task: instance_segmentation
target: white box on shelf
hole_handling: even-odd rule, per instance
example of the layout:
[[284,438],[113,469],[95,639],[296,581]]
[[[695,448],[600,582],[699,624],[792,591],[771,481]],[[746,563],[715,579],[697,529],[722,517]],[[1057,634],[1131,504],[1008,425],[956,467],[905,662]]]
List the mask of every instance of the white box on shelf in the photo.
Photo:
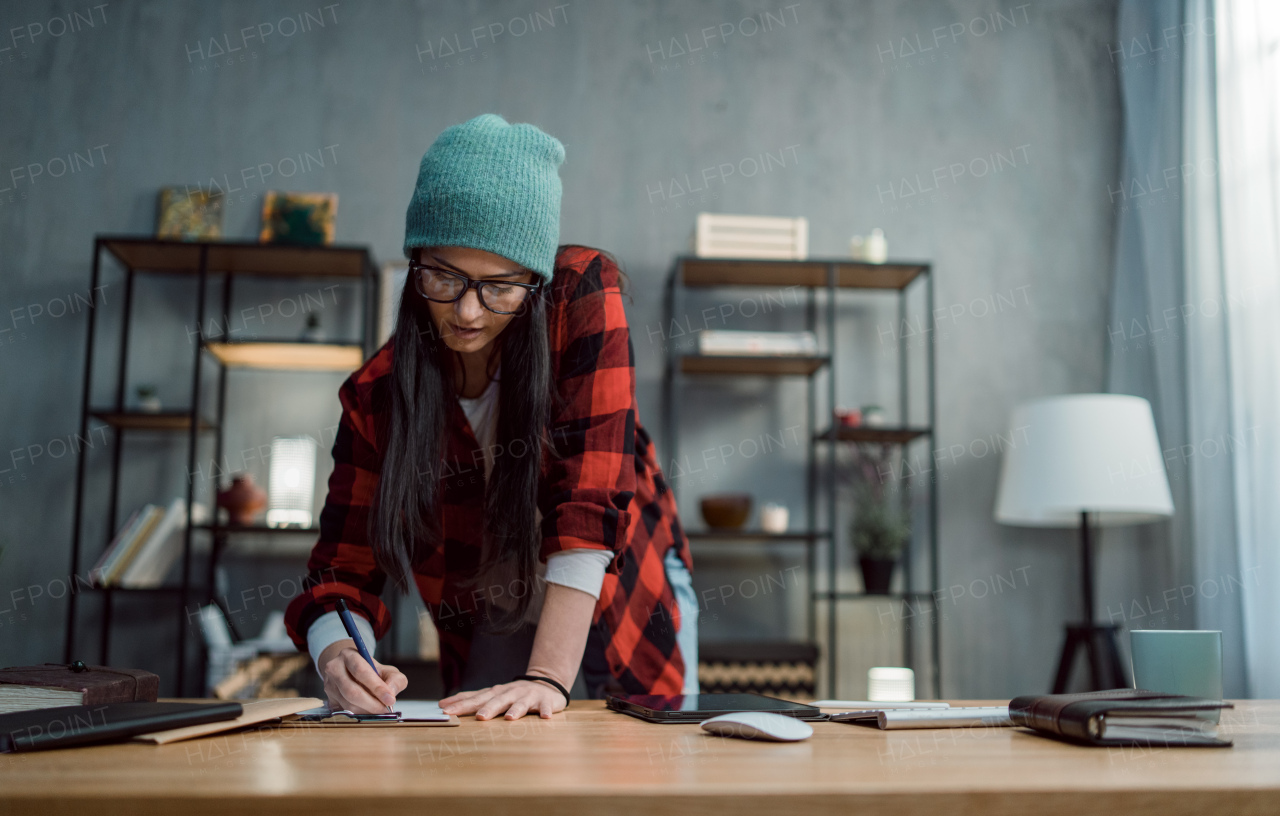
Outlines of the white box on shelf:
[[818,353],[815,333],[809,331],[791,332],[775,332],[716,330],[704,330],[699,333],[698,350],[702,355],[809,355]]
[[698,213],[693,239],[693,252],[698,257],[762,259],[803,260],[807,258],[808,244],[808,223],[805,217],[778,217]]

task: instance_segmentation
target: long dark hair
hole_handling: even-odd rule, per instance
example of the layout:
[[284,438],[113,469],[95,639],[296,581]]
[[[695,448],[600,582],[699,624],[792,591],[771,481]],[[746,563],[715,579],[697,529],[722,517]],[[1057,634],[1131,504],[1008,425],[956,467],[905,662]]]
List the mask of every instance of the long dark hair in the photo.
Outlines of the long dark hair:
[[[410,276],[406,278],[392,339],[394,351],[383,424],[377,431],[385,455],[369,523],[369,536],[378,564],[400,592],[409,593],[416,556],[443,545],[440,524],[440,484],[451,401],[456,398],[455,379],[462,366],[457,354],[443,342],[427,307]],[[554,410],[547,322],[555,280],[526,297],[520,311],[496,337],[502,367],[494,461],[485,491],[483,545],[479,567],[465,582],[483,588],[486,596],[515,598],[516,606],[506,611],[485,610],[494,630],[510,632],[520,626],[532,599],[542,535],[535,524],[540,467],[544,452],[559,457],[548,428]]]
[[[384,425],[379,431],[385,456],[370,516],[370,539],[377,562],[401,592],[409,592],[416,555],[443,545],[440,527],[440,476],[444,472],[445,436],[452,401],[458,395],[453,380],[460,368],[457,353],[444,344],[427,305],[409,275],[405,281],[392,341],[394,349]],[[493,596],[515,596],[516,608],[493,617],[499,629],[515,629],[529,608],[540,543],[535,523],[541,455],[550,442],[547,436],[551,396],[547,320],[550,286],[544,285],[524,299],[520,311],[495,338],[502,361],[502,382],[498,395],[497,449],[485,493],[483,553],[480,566],[467,582],[494,588]]]

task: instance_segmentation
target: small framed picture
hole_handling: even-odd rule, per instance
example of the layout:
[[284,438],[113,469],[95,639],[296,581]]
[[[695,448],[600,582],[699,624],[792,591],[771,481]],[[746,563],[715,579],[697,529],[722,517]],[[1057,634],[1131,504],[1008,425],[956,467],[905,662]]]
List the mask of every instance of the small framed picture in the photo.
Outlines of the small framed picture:
[[264,198],[261,229],[259,239],[265,243],[282,243],[312,245],[328,245],[334,242],[338,196],[334,193],[307,193],[268,191]]
[[162,239],[193,240],[220,239],[223,214],[223,193],[180,187],[167,187],[161,189],[159,197],[156,237]]

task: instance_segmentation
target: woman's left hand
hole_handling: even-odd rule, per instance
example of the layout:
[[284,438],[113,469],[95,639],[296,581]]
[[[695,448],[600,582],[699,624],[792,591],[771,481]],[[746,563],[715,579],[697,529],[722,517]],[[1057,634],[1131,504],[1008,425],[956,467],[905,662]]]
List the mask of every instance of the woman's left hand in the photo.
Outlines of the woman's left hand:
[[563,710],[567,704],[562,694],[555,688],[545,683],[534,681],[520,680],[474,691],[461,692],[441,700],[440,707],[446,714],[459,715],[475,714],[477,720],[487,720],[504,713],[507,720],[518,719],[531,711],[537,711],[541,718],[549,718],[555,713]]

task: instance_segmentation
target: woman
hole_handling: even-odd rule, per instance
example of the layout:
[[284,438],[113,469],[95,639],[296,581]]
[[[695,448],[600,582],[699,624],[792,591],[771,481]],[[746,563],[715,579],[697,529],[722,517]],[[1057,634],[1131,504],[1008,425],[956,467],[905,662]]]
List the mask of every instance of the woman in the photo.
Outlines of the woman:
[[610,255],[585,247],[558,244],[563,145],[535,127],[487,114],[445,130],[424,155],[407,215],[404,251],[411,262],[393,337],[339,389],[342,414],[333,449],[335,465],[304,592],[290,603],[285,620],[295,645],[310,650],[332,706],[359,712],[382,712],[408,684],[393,666],[363,662],[333,609],[344,597],[369,645],[390,628],[389,613],[379,597],[388,576],[400,592],[416,584],[439,633],[447,713],[516,719],[533,710],[548,718],[575,698],[598,698],[605,690],[663,694],[696,693],[696,600],[691,589],[689,549],[649,437],[637,419],[632,348],[622,302],[624,277]]

